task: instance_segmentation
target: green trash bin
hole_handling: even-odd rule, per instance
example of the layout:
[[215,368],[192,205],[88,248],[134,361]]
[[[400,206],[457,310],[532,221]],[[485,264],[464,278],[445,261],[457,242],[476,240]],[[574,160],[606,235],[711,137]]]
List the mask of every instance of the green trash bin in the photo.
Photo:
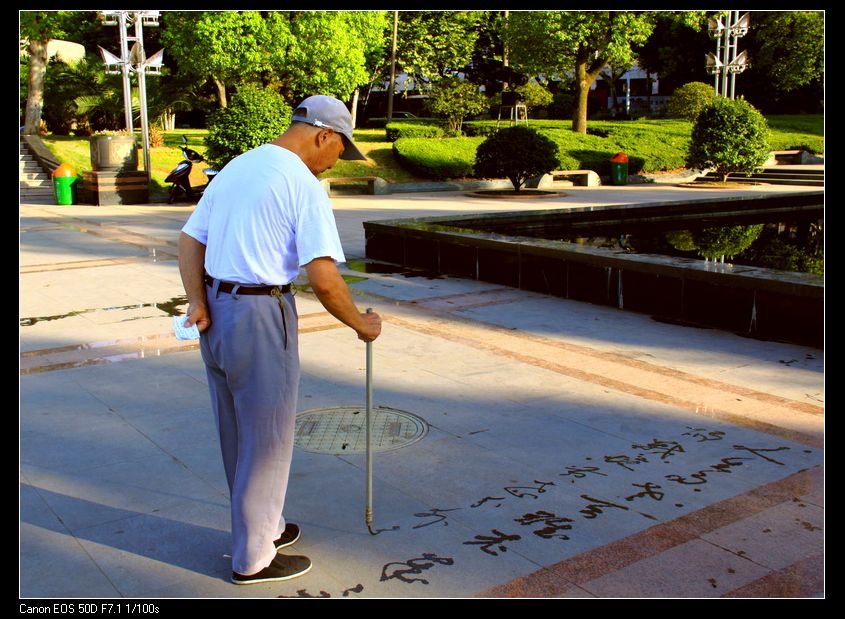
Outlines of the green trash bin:
[[628,181],[628,156],[623,152],[619,152],[610,158],[611,174],[611,184],[616,185],[626,185]]
[[72,205],[75,201],[75,193],[77,178],[76,170],[64,162],[54,170],[52,174],[55,202],[59,205]]

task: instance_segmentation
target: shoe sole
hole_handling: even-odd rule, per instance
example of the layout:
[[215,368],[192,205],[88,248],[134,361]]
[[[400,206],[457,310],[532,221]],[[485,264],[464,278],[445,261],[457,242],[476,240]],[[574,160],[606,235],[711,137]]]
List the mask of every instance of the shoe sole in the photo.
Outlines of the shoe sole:
[[306,574],[313,568],[313,564],[302,571],[291,575],[251,580],[237,580],[233,578],[230,580],[237,585],[246,585],[266,583],[275,582],[279,582],[293,579]]

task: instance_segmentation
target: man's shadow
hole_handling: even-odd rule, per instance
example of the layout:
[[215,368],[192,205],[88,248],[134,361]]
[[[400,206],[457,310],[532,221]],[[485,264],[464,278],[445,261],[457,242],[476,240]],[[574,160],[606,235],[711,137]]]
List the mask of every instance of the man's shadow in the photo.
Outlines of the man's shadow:
[[[20,570],[21,594],[28,593],[40,598],[45,593],[37,591],[40,582],[72,581],[67,572],[78,566],[79,558],[66,553],[71,546],[54,545],[49,548],[49,557],[45,560],[42,539],[57,539],[48,533],[42,538],[35,533],[27,533],[25,524],[51,532],[72,537],[82,546],[82,550],[123,596],[133,597],[154,594],[184,580],[196,579],[197,574],[228,581],[231,575],[231,560],[223,554],[230,552],[231,532],[202,524],[180,520],[153,513],[145,513],[117,508],[41,488],[21,482],[20,539]],[[96,513],[98,525],[69,526],[56,512],[67,515]],[[208,504],[185,503],[186,519],[209,521]],[[86,591],[76,590],[61,594],[67,597],[87,596]],[[228,513],[228,505],[221,504],[218,508]],[[85,579],[81,578],[78,583],[83,586]],[[51,591],[55,588],[45,584]]]

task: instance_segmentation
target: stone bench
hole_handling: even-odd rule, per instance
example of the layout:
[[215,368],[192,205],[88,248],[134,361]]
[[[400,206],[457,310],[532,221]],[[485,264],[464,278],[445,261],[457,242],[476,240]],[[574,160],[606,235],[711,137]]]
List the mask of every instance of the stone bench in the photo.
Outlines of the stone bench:
[[562,185],[561,181],[568,181],[575,185],[592,187],[601,185],[601,181],[599,175],[595,172],[591,170],[556,170],[538,177],[533,178],[526,182],[526,187],[543,189]]
[[802,165],[818,163],[820,158],[815,157],[805,150],[801,149],[790,150],[770,151],[768,160],[763,164],[767,166],[776,165]]
[[332,177],[320,179],[320,183],[326,191],[328,195],[331,195],[331,185],[341,183],[356,183],[367,182],[368,194],[379,195],[385,195],[391,193],[388,183],[382,178],[374,176],[364,176],[360,177]]

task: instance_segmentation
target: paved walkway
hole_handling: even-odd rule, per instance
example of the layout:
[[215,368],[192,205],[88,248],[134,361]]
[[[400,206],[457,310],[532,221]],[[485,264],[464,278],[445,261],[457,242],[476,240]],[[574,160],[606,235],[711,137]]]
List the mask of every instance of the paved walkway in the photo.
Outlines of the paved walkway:
[[[363,307],[371,306],[386,318],[382,337],[374,345],[375,402],[380,415],[398,414],[383,425],[385,450],[406,431],[402,419],[424,419],[420,440],[374,454],[374,537],[364,525],[365,457],[353,449],[321,454],[303,442],[295,452],[287,515],[304,529],[295,550],[311,557],[315,567],[307,576],[285,583],[239,587],[230,584],[228,498],[197,345],[172,338],[169,317],[186,307],[176,261],[176,238],[192,206],[141,205],[116,207],[20,205],[20,597],[28,598],[448,597],[823,597],[824,351],[656,322],[648,317],[473,281],[345,271]],[[336,213],[348,258],[364,256],[363,220],[491,210],[512,210],[707,197],[716,191],[653,185],[570,189],[561,198],[514,202],[470,198],[459,192],[334,198]],[[305,292],[300,292],[302,378],[300,412],[364,404],[365,347]],[[318,424],[298,427],[303,441]],[[741,191],[791,191],[759,186]]]

